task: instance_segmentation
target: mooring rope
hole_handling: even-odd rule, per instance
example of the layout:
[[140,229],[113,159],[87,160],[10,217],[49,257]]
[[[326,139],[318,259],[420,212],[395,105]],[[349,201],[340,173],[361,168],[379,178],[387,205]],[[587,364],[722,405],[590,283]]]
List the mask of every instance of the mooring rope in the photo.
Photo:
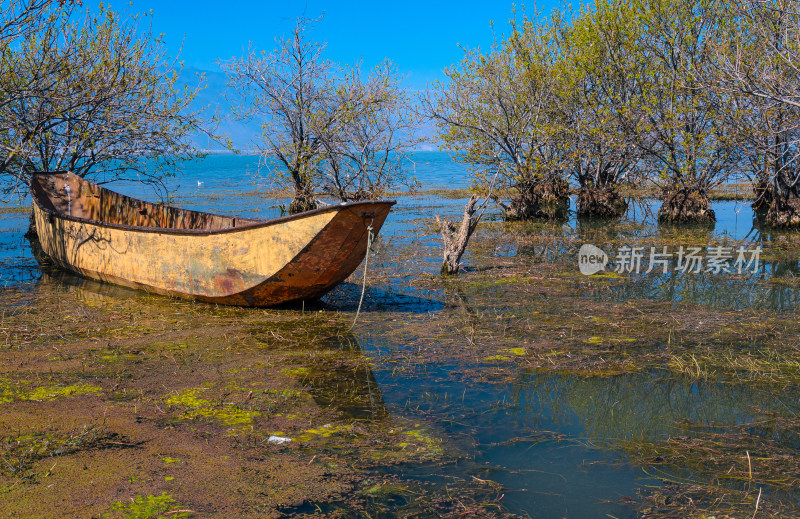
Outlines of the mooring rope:
[[365,257],[362,285],[362,289],[358,307],[353,323],[349,330],[353,329],[356,323],[361,310],[364,297],[365,294],[369,255],[372,245],[374,237],[372,221],[367,228],[368,234],[368,239]]

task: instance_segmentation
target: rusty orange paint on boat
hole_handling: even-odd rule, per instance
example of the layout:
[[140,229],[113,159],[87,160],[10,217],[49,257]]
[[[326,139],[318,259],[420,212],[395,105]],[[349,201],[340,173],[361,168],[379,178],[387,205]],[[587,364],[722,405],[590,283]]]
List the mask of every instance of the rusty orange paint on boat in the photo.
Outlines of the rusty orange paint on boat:
[[108,190],[70,173],[34,174],[31,183],[35,223],[42,250],[56,265],[94,279],[162,294],[196,299],[216,303],[249,306],[270,306],[287,302],[319,298],[350,275],[365,257],[368,240],[368,226],[378,233],[394,201],[376,201],[344,203],[286,217],[265,221],[210,214],[141,201]]

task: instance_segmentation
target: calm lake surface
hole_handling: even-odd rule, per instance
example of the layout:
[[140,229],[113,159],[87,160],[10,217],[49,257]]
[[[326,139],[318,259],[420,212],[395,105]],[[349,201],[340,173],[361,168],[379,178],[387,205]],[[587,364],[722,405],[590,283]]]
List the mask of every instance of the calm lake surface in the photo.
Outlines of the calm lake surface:
[[[697,380],[656,369],[601,378],[514,368],[499,381],[464,374],[480,368],[480,363],[447,361],[399,371],[391,360],[400,355],[414,356],[424,336],[397,335],[380,324],[383,320],[423,319],[453,309],[445,291],[417,286],[416,277],[437,275],[440,264],[440,241],[431,219],[436,215],[459,220],[465,200],[428,195],[401,196],[379,237],[386,252],[374,267],[381,280],[369,288],[365,302],[366,324],[354,328],[354,337],[364,354],[373,359],[372,375],[379,391],[381,412],[424,422],[443,439],[451,456],[451,462],[397,466],[383,469],[404,478],[446,486],[454,481],[492,480],[505,488],[500,504],[507,511],[537,517],[638,517],[630,504],[642,488],[661,486],[659,475],[630,462],[626,453],[616,447],[623,440],[661,441],[676,433],[676,423],[713,424],[750,422],[757,413],[769,411],[791,415],[800,414],[800,392],[794,385],[780,388]],[[584,243],[592,243],[612,256],[628,238],[657,247],[702,246],[716,240],[731,247],[763,248],[759,267],[744,276],[707,273],[623,273],[624,281],[606,288],[581,290],[554,312],[574,313],[583,300],[614,303],[648,301],[698,305],[697,309],[759,310],[795,314],[800,303],[794,284],[764,283],[764,279],[791,279],[800,274],[800,258],[773,254],[773,244],[787,237],[759,231],[748,203],[726,201],[713,203],[718,220],[713,229],[680,231],[660,229],[654,222],[657,202],[631,207],[622,224],[600,226],[572,218],[560,225],[531,228],[531,233],[550,233],[557,237],[552,246],[528,248],[500,239],[493,256],[529,262],[570,265],[579,284],[577,248]],[[168,181],[177,205],[216,212],[263,218],[278,216],[278,201],[256,195],[264,186],[255,157],[217,155],[185,166],[185,176]],[[0,285],[35,292],[41,273],[23,236],[28,226],[27,213],[0,214]],[[470,184],[463,169],[444,154],[417,153],[417,176],[424,189],[464,188]],[[353,312],[361,287],[352,283],[344,285],[328,296],[326,311]],[[139,187],[113,188],[130,195],[154,199]],[[500,221],[496,211],[488,216],[488,226]],[[496,311],[501,312],[505,301],[498,297]],[[797,502],[798,495],[790,493],[786,500]]]

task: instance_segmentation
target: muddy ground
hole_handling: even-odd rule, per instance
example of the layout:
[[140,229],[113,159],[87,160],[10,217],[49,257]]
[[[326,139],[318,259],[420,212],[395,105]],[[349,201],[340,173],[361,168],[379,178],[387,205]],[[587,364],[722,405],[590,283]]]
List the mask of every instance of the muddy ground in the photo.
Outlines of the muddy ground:
[[[609,249],[632,243],[668,245],[733,243],[704,229],[653,228],[636,224],[571,227],[559,224],[485,222],[474,238],[463,274],[445,279],[438,275],[440,255],[433,217],[418,218],[425,208],[400,206],[393,217],[415,223],[383,237],[376,245],[364,307],[356,325],[351,327],[360,291],[361,270],[320,304],[277,309],[240,309],[166,298],[103,285],[46,269],[37,284],[5,287],[0,310],[0,517],[389,517],[501,517],[514,515],[504,504],[504,488],[489,477],[472,476],[438,484],[406,479],[393,467],[446,466],[471,454],[420,413],[386,404],[373,372],[423,378],[428,369],[446,365],[464,383],[510,385],[521,377],[568,377],[572,391],[594,384],[618,392],[615,410],[593,402],[595,417],[586,421],[593,448],[621,453],[625,462],[658,482],[625,499],[624,506],[640,517],[786,517],[798,515],[798,420],[795,388],[800,380],[800,323],[793,305],[800,282],[792,275],[748,276],[629,276],[606,271],[590,278],[579,273],[575,256],[581,243],[592,241]],[[735,401],[738,391],[758,391],[748,418],[711,423],[666,417],[655,404],[647,420],[666,423],[654,434],[644,434],[641,416],[626,420],[625,377],[650,376],[656,389],[677,381],[712,385]],[[800,252],[792,235],[772,237],[763,259],[794,272]],[[697,297],[665,298],[671,289]],[[782,399],[793,402],[782,408],[770,403]],[[622,412],[611,426],[607,416]]]

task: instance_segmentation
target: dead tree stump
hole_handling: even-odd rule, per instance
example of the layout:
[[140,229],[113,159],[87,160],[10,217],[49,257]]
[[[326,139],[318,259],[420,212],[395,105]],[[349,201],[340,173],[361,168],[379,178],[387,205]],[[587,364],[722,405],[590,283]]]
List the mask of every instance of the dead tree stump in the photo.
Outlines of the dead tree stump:
[[441,271],[443,275],[453,275],[457,273],[460,268],[460,261],[466,248],[470,238],[476,228],[483,213],[482,209],[485,207],[485,203],[481,205],[481,212],[475,207],[478,200],[478,195],[473,194],[466,205],[460,228],[456,228],[455,224],[451,222],[441,220],[437,214],[436,218],[441,231],[444,244],[444,259]]

